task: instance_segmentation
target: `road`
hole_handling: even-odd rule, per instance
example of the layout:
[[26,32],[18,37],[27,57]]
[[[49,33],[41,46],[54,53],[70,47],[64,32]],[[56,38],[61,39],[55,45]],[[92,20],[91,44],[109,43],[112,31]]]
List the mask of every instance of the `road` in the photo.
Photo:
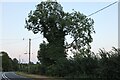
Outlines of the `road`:
[[20,76],[18,75],[13,72],[2,72],[2,80],[31,80],[33,79],[24,78],[26,77]]

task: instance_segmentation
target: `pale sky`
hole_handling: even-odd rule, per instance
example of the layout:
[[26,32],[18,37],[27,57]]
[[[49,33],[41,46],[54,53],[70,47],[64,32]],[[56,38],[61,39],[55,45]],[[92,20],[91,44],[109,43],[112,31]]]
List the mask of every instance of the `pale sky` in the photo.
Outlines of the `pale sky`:
[[[0,25],[0,51],[6,51],[11,58],[15,58],[19,59],[20,58],[22,62],[28,62],[28,55],[23,53],[28,52],[28,39],[31,38],[33,39],[32,41],[32,53],[31,61],[36,62],[37,60],[37,52],[39,48],[39,44],[42,43],[43,39],[43,36],[39,34],[34,34],[30,31],[24,28],[25,24],[25,18],[27,18],[28,14],[30,11],[31,10],[35,10],[35,5],[36,5],[41,2],[28,1],[30,2],[13,2],[15,1],[8,2],[5,0],[0,3]],[[94,26],[96,33],[92,35],[93,37],[92,47],[92,51],[97,52],[98,52],[99,48],[104,48],[107,50],[111,50],[111,49],[113,46],[118,47],[118,6],[116,3],[108,8],[94,15],[90,16],[94,21]],[[93,1],[89,2],[60,2],[61,6],[62,5],[65,12],[71,12],[72,10],[73,9],[82,13],[86,15],[88,15],[104,7],[113,2],[96,2]],[[70,42],[71,42],[70,38],[66,39]],[[23,39],[24,37],[24,41]],[[36,38],[34,39],[32,38]]]

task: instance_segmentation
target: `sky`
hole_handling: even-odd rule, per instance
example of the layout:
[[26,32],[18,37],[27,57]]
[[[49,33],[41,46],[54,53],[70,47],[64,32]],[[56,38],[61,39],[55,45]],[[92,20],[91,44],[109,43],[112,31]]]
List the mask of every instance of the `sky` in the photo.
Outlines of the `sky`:
[[[4,1],[2,0],[2,2],[0,2],[0,42],[0,51],[4,51],[8,53],[8,54],[12,59],[15,58],[20,59],[20,62],[28,62],[28,54],[24,54],[24,53],[28,53],[28,41],[30,37],[32,39],[31,44],[31,53],[32,51],[31,57],[31,61],[33,62],[37,62],[37,52],[39,49],[39,44],[43,42],[43,40],[45,40],[41,34],[40,33],[36,34],[33,34],[32,31],[29,31],[23,27],[25,27],[25,18],[27,18],[28,14],[30,11],[31,10],[35,10],[35,5],[36,5],[41,2],[35,1],[37,2],[33,1],[21,2],[17,2],[13,0],[9,1],[5,0]],[[108,8],[98,13],[91,16],[89,17],[92,18],[94,21],[94,28],[96,32],[97,33],[93,34],[92,33],[93,41],[91,44],[92,48],[91,50],[97,53],[100,48],[104,48],[108,51],[112,49],[113,45],[114,47],[118,47],[118,6],[116,3]],[[109,2],[105,2],[101,1],[97,2],[92,0],[91,2],[86,2],[88,1],[83,2],[75,1],[75,0],[72,2],[67,1],[65,2],[59,1],[59,3],[63,6],[63,10],[66,12],[71,12],[73,8],[76,11],[78,11],[86,15],[88,15],[112,3],[114,1]],[[67,41],[69,42],[73,41],[68,37],[67,36]]]

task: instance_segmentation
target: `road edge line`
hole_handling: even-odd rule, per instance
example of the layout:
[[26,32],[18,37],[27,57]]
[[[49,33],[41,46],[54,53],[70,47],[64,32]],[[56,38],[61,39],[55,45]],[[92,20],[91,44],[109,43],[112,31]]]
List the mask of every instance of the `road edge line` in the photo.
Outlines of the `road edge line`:
[[6,77],[4,72],[2,75],[3,78],[7,79],[5,80],[10,80],[7,76]]

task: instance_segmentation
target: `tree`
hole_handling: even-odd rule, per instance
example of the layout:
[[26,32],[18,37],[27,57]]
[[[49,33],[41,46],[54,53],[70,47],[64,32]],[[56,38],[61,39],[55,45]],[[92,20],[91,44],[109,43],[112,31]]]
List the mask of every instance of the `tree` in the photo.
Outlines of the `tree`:
[[12,70],[12,60],[8,55],[6,52],[1,52],[2,54],[2,67],[3,71],[8,71]]
[[99,53],[101,58],[100,57],[99,64],[100,68],[99,69],[99,73],[102,78],[113,79],[119,80],[120,79],[119,75],[120,77],[120,51],[119,47],[118,49],[114,47],[113,47],[112,51],[107,52],[104,48],[104,50],[100,49]]
[[19,67],[18,61],[15,57],[12,61],[13,61],[13,70],[16,71],[20,68]]
[[[30,11],[29,16],[28,14],[28,19],[26,19],[26,24],[25,29],[26,27],[29,31],[31,30],[35,34],[40,32],[46,38],[48,42],[48,44],[41,44],[40,46],[40,50],[38,52],[38,59],[42,62],[41,58],[42,59],[47,59],[44,61],[48,61],[48,59],[51,63],[52,64],[50,65],[55,64],[61,59],[62,61],[62,58],[66,58],[67,54],[68,53],[64,50],[71,48],[71,47],[76,50],[81,52],[79,53],[82,54],[89,53],[91,48],[90,44],[93,40],[91,36],[92,33],[94,33],[94,29],[93,26],[94,22],[93,19],[89,18],[81,13],[76,11],[74,11],[71,13],[65,12],[63,11],[63,7],[57,2],[49,2],[45,1],[47,2],[42,2],[36,6],[36,10],[34,11]],[[67,35],[71,35],[72,38],[73,36],[74,41],[70,44],[66,45],[65,42],[65,36]],[[47,56],[47,58],[44,57]],[[44,53],[39,53],[42,52]],[[41,51],[42,50],[44,51]]]
[[40,61],[40,63],[47,66],[51,64],[50,61],[51,61],[49,57],[49,55],[47,51],[47,44],[44,42],[40,44],[40,50],[38,52],[38,56],[37,56]]

